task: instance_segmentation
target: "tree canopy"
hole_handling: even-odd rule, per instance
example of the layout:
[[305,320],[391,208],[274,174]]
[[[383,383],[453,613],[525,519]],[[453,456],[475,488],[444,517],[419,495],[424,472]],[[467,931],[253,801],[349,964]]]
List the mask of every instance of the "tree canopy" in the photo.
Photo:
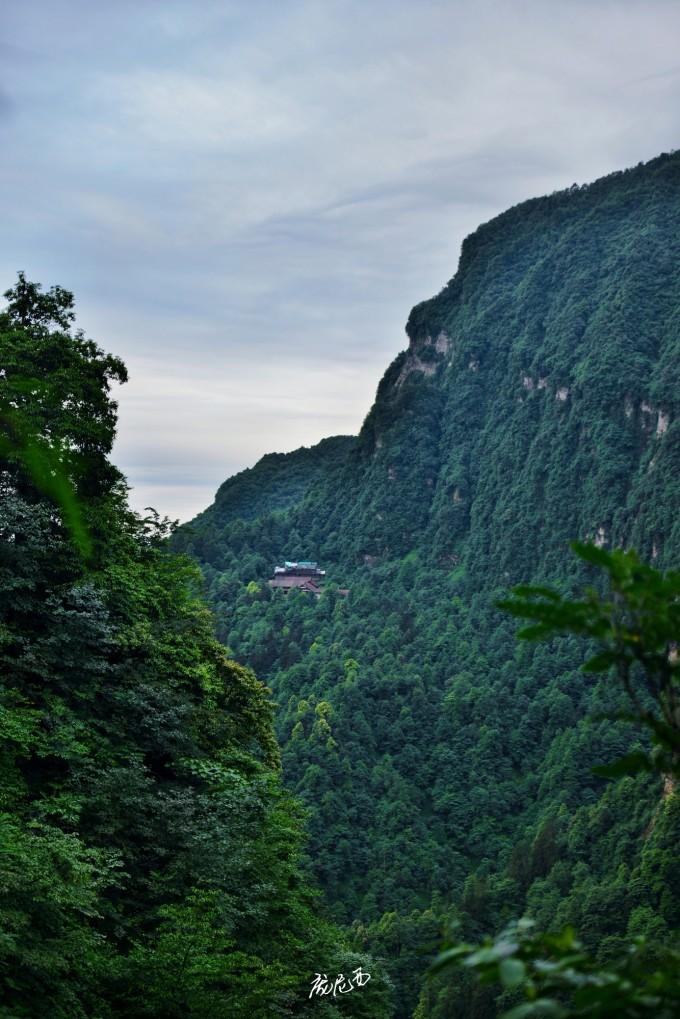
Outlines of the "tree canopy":
[[[316,970],[371,965],[322,914],[317,894],[300,862],[305,817],[299,804],[282,788],[269,692],[250,670],[230,660],[214,635],[213,618],[201,599],[199,570],[186,559],[167,552],[168,523],[153,513],[142,519],[128,509],[125,480],[108,459],[115,433],[116,409],[110,387],[126,379],[124,365],[73,328],[73,296],[57,286],[46,293],[21,275],[0,318],[0,664],[0,787],[2,791],[0,873],[0,1016],[48,1015],[57,1019],[118,1016],[266,1017],[310,1014],[309,987]],[[345,1015],[386,1015],[389,987],[374,969],[373,982],[344,1006]],[[339,1015],[334,1003],[325,1002],[314,1014]]]

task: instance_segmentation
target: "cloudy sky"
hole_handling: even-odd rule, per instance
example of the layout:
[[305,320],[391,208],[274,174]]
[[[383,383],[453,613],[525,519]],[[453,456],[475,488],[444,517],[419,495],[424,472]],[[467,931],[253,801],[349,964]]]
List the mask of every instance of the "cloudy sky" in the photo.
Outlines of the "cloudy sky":
[[128,363],[131,380],[120,392],[120,426],[115,455],[133,485],[133,502],[184,519],[207,505],[221,480],[270,451],[285,451],[359,428],[385,366],[405,344],[403,326],[412,305],[438,291],[455,270],[462,238],[479,223],[519,201],[637,163],[680,145],[680,4],[675,0],[327,0],[120,0],[106,4],[83,0],[29,0],[4,7],[0,48],[1,214],[0,290],[10,285],[18,268],[47,286],[57,282],[75,292],[81,327]]

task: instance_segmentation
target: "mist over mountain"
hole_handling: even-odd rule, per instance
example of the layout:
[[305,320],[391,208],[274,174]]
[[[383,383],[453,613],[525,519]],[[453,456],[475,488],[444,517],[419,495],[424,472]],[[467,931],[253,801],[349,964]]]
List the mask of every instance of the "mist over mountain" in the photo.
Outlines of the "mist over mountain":
[[[223,484],[212,506],[176,533],[173,545],[199,560],[221,637],[237,660],[253,668],[274,693],[286,784],[309,808],[308,866],[325,891],[335,919],[352,928],[357,942],[378,956],[398,987],[398,1016],[433,1016],[494,1014],[488,991],[464,984],[421,993],[418,946],[433,942],[442,920],[458,920],[473,938],[528,910],[545,929],[572,922],[605,962],[625,934],[663,938],[680,925],[680,895],[673,843],[679,829],[677,797],[663,800],[660,778],[641,775],[611,786],[590,769],[630,750],[637,738],[628,724],[603,718],[622,706],[609,683],[579,670],[588,649],[575,638],[537,647],[514,642],[515,625],[494,606],[511,585],[559,580],[567,590],[590,576],[568,551],[571,539],[589,540],[604,548],[634,546],[655,566],[677,566],[680,549],[680,153],[671,153],[601,180],[520,204],[477,229],[464,243],[457,272],[438,295],[416,306],[407,320],[408,347],[389,365],[358,437],[327,439],[314,448],[268,457]],[[322,597],[272,592],[266,583],[277,563],[313,559],[328,572]]]

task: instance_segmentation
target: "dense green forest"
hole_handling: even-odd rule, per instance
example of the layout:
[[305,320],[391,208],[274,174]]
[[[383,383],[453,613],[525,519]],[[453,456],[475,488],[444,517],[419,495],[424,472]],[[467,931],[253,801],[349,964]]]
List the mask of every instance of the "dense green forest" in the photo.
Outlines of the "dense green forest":
[[[19,273],[0,322],[0,1017],[67,1019],[308,1016],[377,1019],[493,1019],[509,1007],[524,1016],[669,1017],[680,1014],[679,740],[680,486],[680,154],[514,207],[467,238],[456,275],[438,296],[414,309],[407,324],[409,347],[389,366],[359,436],[328,438],[314,448],[273,455],[223,483],[212,506],[178,531],[152,510],[143,518],[129,509],[125,479],[110,460],[118,415],[112,388],[126,380],[125,365],[75,328],[73,295],[57,286],[46,292]],[[297,558],[315,559],[328,571],[322,596],[269,589],[273,566]],[[315,974],[328,993],[309,997]],[[516,616],[530,623],[519,642]]]
[[[201,580],[195,564],[166,550],[167,522],[152,514],[143,519],[128,509],[126,481],[109,460],[117,417],[110,386],[126,379],[125,366],[73,328],[73,297],[57,286],[45,294],[21,274],[0,317],[0,720],[0,1017],[62,1019],[121,1017],[185,1017],[358,1016],[389,1016],[390,984],[327,918],[300,860],[303,809],[282,786],[269,692],[248,669],[230,660],[215,638],[212,616],[198,595]],[[359,966],[373,977],[357,994],[309,1000],[309,989],[316,970],[351,975]]]
[[[173,546],[198,560],[217,621],[217,635],[237,660],[252,669],[273,691],[285,786],[310,809],[305,865],[355,946],[383,959],[395,988],[398,1019],[489,1019],[497,1013],[495,988],[475,981],[471,973],[422,982],[446,924],[471,942],[524,914],[548,932],[572,924],[597,964],[606,965],[638,934],[657,946],[672,942],[680,927],[679,810],[672,781],[653,769],[610,782],[592,769],[646,746],[646,735],[623,717],[627,697],[607,674],[581,672],[589,640],[575,632],[546,643],[515,642],[515,622],[496,606],[512,585],[557,583],[566,594],[597,578],[593,565],[570,555],[569,540],[579,539],[603,548],[635,546],[646,560],[663,570],[678,564],[680,549],[680,154],[670,154],[601,180],[521,204],[482,226],[464,242],[457,273],[439,295],[413,309],[407,324],[409,346],[387,370],[359,436],[264,460],[223,485],[213,506],[172,536]],[[272,593],[266,582],[277,562],[314,558],[329,572],[323,596]]]

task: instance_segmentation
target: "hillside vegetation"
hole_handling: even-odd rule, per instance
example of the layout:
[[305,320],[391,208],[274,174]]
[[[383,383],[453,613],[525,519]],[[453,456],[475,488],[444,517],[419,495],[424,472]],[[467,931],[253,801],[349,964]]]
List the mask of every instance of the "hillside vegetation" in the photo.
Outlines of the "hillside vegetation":
[[[268,1019],[272,1016],[340,1016],[334,1002],[309,1000],[310,981],[321,966],[333,974],[372,966],[322,914],[317,893],[301,868],[302,810],[281,785],[269,692],[249,669],[230,660],[215,638],[212,617],[197,593],[201,581],[196,566],[166,550],[167,525],[154,514],[143,520],[129,510],[125,480],[108,459],[117,419],[110,386],[126,379],[125,366],[73,329],[73,295],[57,287],[45,294],[21,275],[0,318],[0,846],[0,1017],[58,1019],[172,1019]],[[389,987],[383,978],[346,997],[342,1016],[388,1016]]]
[[[580,668],[590,649],[576,635],[541,646],[514,642],[515,624],[495,606],[511,585],[558,581],[565,593],[591,578],[591,566],[569,555],[570,539],[590,540],[605,548],[634,546],[658,568],[678,565],[680,547],[680,154],[671,154],[584,186],[523,203],[481,227],[464,243],[457,273],[439,295],[413,309],[407,324],[409,346],[387,370],[359,436],[265,461],[224,485],[215,504],[174,536],[174,545],[199,561],[221,640],[273,690],[285,785],[310,808],[308,867],[325,892],[337,920],[351,928],[355,946],[378,954],[397,986],[397,1016],[486,1018],[495,1015],[494,994],[468,977],[436,991],[421,991],[421,977],[442,922],[458,922],[465,937],[475,939],[526,913],[544,930],[572,924],[601,963],[615,956],[628,936],[643,935],[661,945],[680,927],[679,801],[659,775],[645,773],[610,784],[591,770],[645,743],[627,722],[610,720],[625,702],[606,675],[585,676]],[[280,559],[313,558],[328,570],[329,584],[321,599],[271,594],[265,580]]]

